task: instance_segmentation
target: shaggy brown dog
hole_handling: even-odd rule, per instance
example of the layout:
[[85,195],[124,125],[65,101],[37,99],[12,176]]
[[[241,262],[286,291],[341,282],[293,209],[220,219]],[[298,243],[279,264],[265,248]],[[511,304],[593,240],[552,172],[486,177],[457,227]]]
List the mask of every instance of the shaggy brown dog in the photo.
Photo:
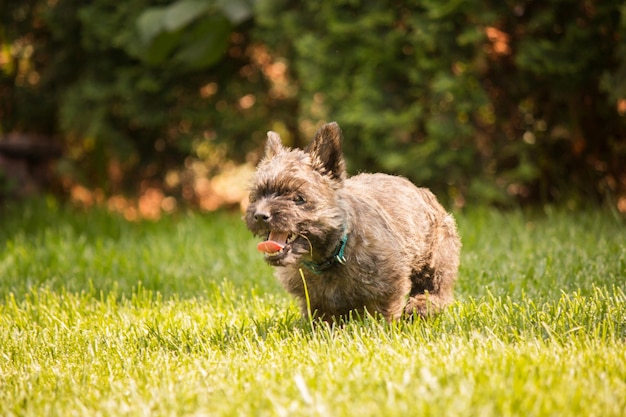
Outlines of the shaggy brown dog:
[[429,190],[417,187],[404,178],[383,174],[360,174],[347,179],[341,146],[342,134],[336,122],[321,126],[307,150],[290,149],[283,146],[277,133],[269,131],[264,156],[255,174],[245,218],[248,227],[254,234],[263,238],[257,248],[265,254],[265,260],[276,268],[276,275],[285,288],[298,299],[304,314],[308,312],[305,291],[305,282],[312,313],[326,321],[348,316],[350,312],[380,314],[390,321],[411,314],[426,316],[439,311],[452,302],[461,245],[452,216],[446,212]]

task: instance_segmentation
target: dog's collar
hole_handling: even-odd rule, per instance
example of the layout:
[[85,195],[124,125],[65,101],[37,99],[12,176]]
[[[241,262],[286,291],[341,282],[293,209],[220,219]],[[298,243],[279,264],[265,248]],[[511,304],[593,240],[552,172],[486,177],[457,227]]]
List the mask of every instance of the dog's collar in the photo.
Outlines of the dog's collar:
[[325,261],[321,263],[317,263],[310,261],[303,261],[304,266],[316,274],[323,272],[329,269],[338,263],[338,264],[345,265],[346,261],[347,261],[344,254],[348,239],[348,233],[344,231],[339,243],[335,249],[334,253],[330,258]]

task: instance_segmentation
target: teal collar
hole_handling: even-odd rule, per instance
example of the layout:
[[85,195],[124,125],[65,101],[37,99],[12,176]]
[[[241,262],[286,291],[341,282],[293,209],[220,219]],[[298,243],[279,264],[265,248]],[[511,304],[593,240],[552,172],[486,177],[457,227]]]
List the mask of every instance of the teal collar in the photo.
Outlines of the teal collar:
[[304,266],[316,274],[323,272],[329,269],[338,263],[344,266],[347,260],[344,254],[348,239],[348,235],[345,231],[341,239],[333,254],[330,258],[323,262],[319,264],[311,261],[303,261]]

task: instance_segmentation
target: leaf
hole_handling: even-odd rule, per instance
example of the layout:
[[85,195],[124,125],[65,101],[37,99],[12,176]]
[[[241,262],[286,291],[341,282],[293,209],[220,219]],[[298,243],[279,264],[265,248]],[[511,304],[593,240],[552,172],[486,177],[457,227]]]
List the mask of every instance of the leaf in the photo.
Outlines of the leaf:
[[154,7],[148,9],[141,14],[137,20],[137,28],[142,42],[146,44],[152,41],[163,29],[163,20],[165,12],[165,8],[161,7]]
[[197,69],[209,67],[219,61],[228,46],[228,41],[232,28],[230,21],[223,16],[209,16],[197,24],[191,34],[182,43],[182,49],[175,55],[174,59],[184,65],[189,69]]
[[236,25],[252,17],[254,13],[254,6],[250,3],[254,3],[254,0],[246,1],[248,0],[218,0],[218,6],[222,13],[229,19],[231,23]]
[[168,59],[171,54],[179,45],[181,36],[179,32],[165,32],[165,31],[158,34],[149,44],[147,49],[146,49],[144,58],[147,63],[153,65],[157,65],[162,63]]
[[206,13],[211,5],[210,2],[198,0],[181,0],[167,7],[163,20],[163,24],[164,28],[170,31],[174,31],[182,28]]

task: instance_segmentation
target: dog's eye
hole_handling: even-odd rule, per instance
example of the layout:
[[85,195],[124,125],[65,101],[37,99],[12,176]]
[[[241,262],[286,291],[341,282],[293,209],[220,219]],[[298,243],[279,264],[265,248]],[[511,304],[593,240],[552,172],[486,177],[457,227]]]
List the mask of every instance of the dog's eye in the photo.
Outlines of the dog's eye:
[[306,201],[302,195],[296,195],[293,199],[294,203],[297,205],[301,205],[306,203]]

